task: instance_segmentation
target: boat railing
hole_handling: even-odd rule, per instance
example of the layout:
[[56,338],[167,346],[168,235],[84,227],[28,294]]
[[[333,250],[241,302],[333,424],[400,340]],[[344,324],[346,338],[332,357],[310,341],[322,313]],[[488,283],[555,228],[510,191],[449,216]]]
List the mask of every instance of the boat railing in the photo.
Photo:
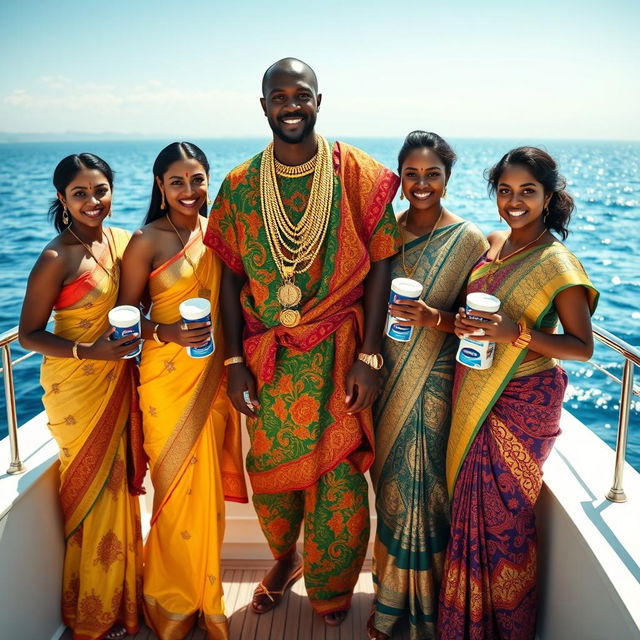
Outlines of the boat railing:
[[640,350],[627,343],[598,325],[593,325],[593,334],[597,340],[623,356],[625,360],[621,380],[596,363],[590,362],[593,366],[621,384],[620,400],[619,405],[615,463],[613,484],[606,496],[608,500],[615,502],[626,502],[627,499],[623,487],[623,476],[627,445],[629,421],[632,395],[640,396],[640,390],[634,386],[634,365],[640,366]]
[[[632,395],[640,396],[640,389],[634,386],[634,366],[640,366],[640,350],[617,337],[598,325],[593,325],[593,336],[603,344],[624,357],[625,361],[621,379],[602,366],[594,362],[589,363],[620,384],[621,388],[618,418],[618,424],[615,465],[613,484],[606,497],[613,502],[626,502],[626,497],[623,487],[623,475],[627,444]],[[27,469],[20,458],[19,450],[17,417],[13,373],[14,366],[35,355],[33,350],[12,361],[11,344],[18,339],[19,330],[17,326],[0,335],[0,347],[2,351],[2,368],[6,407],[8,433],[10,443],[11,461],[6,473],[19,475]]]

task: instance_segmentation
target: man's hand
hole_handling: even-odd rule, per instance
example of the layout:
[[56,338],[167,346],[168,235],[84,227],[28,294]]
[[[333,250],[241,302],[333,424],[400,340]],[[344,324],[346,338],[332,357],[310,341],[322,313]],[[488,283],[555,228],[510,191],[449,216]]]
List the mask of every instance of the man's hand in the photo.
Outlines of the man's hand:
[[357,360],[351,368],[346,378],[346,398],[347,410],[350,415],[371,407],[382,386],[382,376],[381,371],[374,370],[362,361]]
[[227,393],[232,403],[236,410],[245,415],[252,418],[256,417],[255,410],[259,405],[256,390],[255,380],[252,374],[248,368],[244,363],[236,363],[228,366],[228,384]]

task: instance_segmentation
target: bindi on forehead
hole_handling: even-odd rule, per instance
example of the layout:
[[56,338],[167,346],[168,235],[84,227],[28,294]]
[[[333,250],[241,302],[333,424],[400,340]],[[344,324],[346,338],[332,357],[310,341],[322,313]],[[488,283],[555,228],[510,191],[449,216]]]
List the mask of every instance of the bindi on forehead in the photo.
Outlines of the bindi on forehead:
[[189,173],[187,172],[185,172],[185,177],[187,178],[189,177]]

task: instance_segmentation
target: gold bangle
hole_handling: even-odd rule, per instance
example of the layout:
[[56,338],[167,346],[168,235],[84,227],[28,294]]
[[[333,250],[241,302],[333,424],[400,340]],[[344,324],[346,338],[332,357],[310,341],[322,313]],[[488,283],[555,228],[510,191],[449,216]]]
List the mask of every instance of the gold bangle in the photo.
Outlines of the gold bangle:
[[242,356],[234,356],[228,358],[224,360],[223,365],[227,366],[240,363],[244,363],[244,357]]
[[78,354],[78,350],[79,342],[77,341],[73,343],[72,352],[73,357],[77,360],[82,360],[82,359]]
[[358,353],[358,360],[364,363],[374,370],[380,370],[383,366],[384,362],[382,354],[372,354]]
[[442,314],[440,310],[436,310],[438,311],[438,320],[436,324],[435,323],[435,327],[439,327],[441,323],[442,319]]
[[155,342],[161,345],[167,344],[165,342],[160,339],[158,335],[159,323],[154,326],[153,333],[153,338]]
[[532,338],[531,333],[524,322],[519,322],[518,324],[519,336],[511,344],[518,349],[522,349],[527,348]]

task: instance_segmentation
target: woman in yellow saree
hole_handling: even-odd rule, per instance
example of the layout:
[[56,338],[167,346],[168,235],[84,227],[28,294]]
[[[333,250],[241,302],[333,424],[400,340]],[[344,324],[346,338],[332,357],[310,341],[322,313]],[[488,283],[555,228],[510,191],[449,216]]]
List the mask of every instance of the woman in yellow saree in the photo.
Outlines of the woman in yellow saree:
[[[593,350],[590,316],[594,311],[598,295],[576,257],[549,232],[554,229],[565,239],[573,204],[553,159],[545,152],[532,146],[511,150],[489,173],[490,188],[496,192],[499,215],[509,224],[510,230],[489,235],[490,249],[474,266],[466,291],[491,293],[502,301],[499,313],[472,312],[485,320],[471,319],[461,307],[456,320],[456,335],[497,343],[492,367],[481,371],[457,364],[454,384],[452,421],[447,453],[447,484],[452,497],[451,536],[445,560],[445,577],[440,594],[438,629],[441,639],[487,639],[534,640],[536,620],[536,536],[534,506],[542,485],[542,468],[557,435],[567,376],[554,358],[588,360]],[[558,319],[563,325],[563,334],[555,334]]]
[[[149,457],[154,496],[151,529],[145,546],[144,589],[144,610],[147,623],[161,640],[180,640],[190,633],[196,619],[206,628],[209,640],[228,640],[228,626],[224,611],[220,559],[224,528],[224,499],[247,501],[242,468],[238,413],[231,409],[227,397],[218,309],[218,293],[221,270],[220,262],[203,244],[203,227],[206,221],[199,213],[206,213],[209,167],[206,157],[197,146],[185,142],[168,145],[159,155],[154,165],[154,185],[146,225],[136,232],[124,257],[120,303],[137,305],[148,296],[150,303],[150,319],[143,319],[143,335],[146,339],[141,358],[140,402],[143,415],[145,449]],[[185,325],[180,317],[179,304],[197,296],[211,302],[211,321]],[[191,358],[184,347],[198,346],[209,339],[213,328],[215,351],[209,358]]]
[[415,327],[410,342],[405,343],[386,338],[383,344],[383,354],[388,374],[382,394],[374,406],[376,456],[371,472],[376,494],[377,529],[374,545],[374,580],[376,587],[374,610],[368,625],[369,638],[388,640],[397,621],[408,615],[411,640],[424,640],[435,637],[438,596],[450,523],[445,477],[445,455],[450,419],[450,402],[456,342],[453,332],[454,310],[471,268],[488,246],[485,237],[476,226],[463,220],[444,207],[442,201],[456,156],[447,142],[435,133],[414,130],[407,137],[398,157],[403,196],[409,201],[409,209],[398,217],[403,240],[402,252],[392,259],[392,277],[409,277],[423,284],[423,295],[419,301],[402,300],[390,308],[394,314],[408,320],[401,324]]
[[[92,640],[123,637],[138,630],[138,614],[141,601],[142,557],[138,500],[132,494],[139,494],[144,468],[140,449],[129,446],[138,432],[130,428],[140,426],[135,411],[137,406],[132,362],[121,359],[138,349],[139,338],[125,346],[130,337],[111,342],[107,313],[116,303],[121,259],[130,236],[125,230],[102,227],[103,219],[110,214],[113,176],[108,164],[90,153],[63,158],[54,172],[54,183],[59,196],[49,209],[59,234],[43,251],[30,275],[20,322],[20,344],[45,355],[40,376],[50,431],[60,446],[61,497],[66,543],[63,573],[62,615],[64,623],[73,630],[73,640]],[[46,331],[47,321],[53,309],[55,321],[53,332]]]

